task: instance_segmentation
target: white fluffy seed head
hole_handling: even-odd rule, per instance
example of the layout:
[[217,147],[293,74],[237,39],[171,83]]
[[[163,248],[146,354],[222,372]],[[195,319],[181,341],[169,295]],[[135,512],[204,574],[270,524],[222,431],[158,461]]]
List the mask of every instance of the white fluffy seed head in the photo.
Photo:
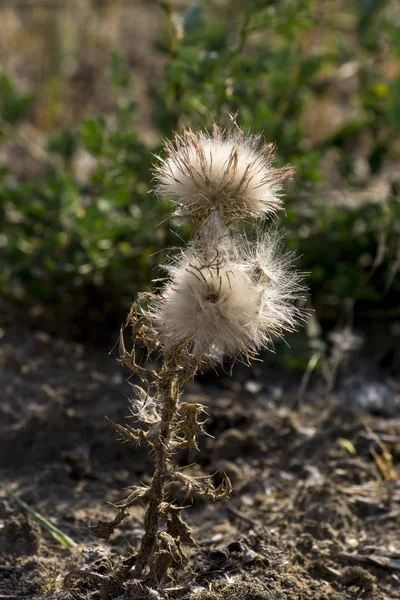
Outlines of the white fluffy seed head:
[[220,363],[225,356],[233,357],[257,352],[261,347],[270,345],[272,335],[281,335],[286,330],[294,330],[300,314],[293,302],[300,296],[299,276],[291,272],[286,261],[275,258],[272,247],[264,250],[260,246],[266,239],[258,242],[255,251],[246,246],[243,255],[229,245],[224,250],[220,247],[213,253],[208,249],[206,254],[191,250],[182,254],[179,260],[168,268],[170,279],[161,294],[151,305],[152,320],[164,352],[170,353],[182,348],[199,360],[208,360]]
[[247,346],[251,344],[251,326],[256,308],[254,300],[249,293],[249,286],[251,282],[245,272],[233,268],[229,261],[217,257],[212,265],[206,265],[201,258],[191,253],[182,256],[181,260],[169,269],[171,279],[163,291],[162,295],[155,304],[153,312],[154,323],[159,333],[161,344],[165,352],[170,352],[177,348],[184,348],[198,359],[208,358],[218,362],[226,355],[235,355],[246,350]]
[[211,134],[205,132],[195,133],[190,130],[185,130],[182,135],[176,135],[173,142],[167,141],[165,145],[166,159],[159,158],[159,163],[155,168],[157,182],[156,191],[159,195],[173,197],[177,206],[175,215],[200,220],[207,218],[213,211],[217,211],[224,222],[251,217],[258,217],[277,212],[282,206],[280,194],[283,181],[292,175],[291,167],[273,168],[271,164],[275,157],[275,150],[273,144],[261,145],[261,135],[246,135],[238,128],[227,132],[214,125]]
[[302,283],[303,275],[292,268],[294,258],[293,254],[284,253],[282,246],[282,237],[275,231],[262,234],[257,240],[250,242],[244,236],[236,247],[237,259],[243,270],[248,273],[257,289],[260,300],[258,328],[262,338],[257,343],[258,347],[265,345],[272,341],[271,337],[276,336],[281,337],[285,332],[294,331],[298,325],[306,319],[306,312],[298,306],[298,301],[303,299],[306,289]]

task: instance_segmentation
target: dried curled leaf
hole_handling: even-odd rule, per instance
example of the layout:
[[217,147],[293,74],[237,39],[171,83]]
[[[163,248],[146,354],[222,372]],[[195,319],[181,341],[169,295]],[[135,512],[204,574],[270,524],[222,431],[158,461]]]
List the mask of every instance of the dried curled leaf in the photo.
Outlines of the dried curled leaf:
[[169,551],[167,550],[160,550],[154,554],[150,576],[150,580],[152,587],[161,587],[168,577],[168,572],[174,561]]
[[182,565],[185,557],[184,556],[180,542],[171,535],[165,531],[161,531],[157,534],[159,546],[161,551],[166,551],[170,555],[171,559],[175,566]]
[[168,424],[164,421],[159,421],[154,424],[149,430],[146,434],[145,436],[147,440],[152,440],[156,438],[159,434],[161,432],[167,428]]
[[[156,371],[140,366],[136,359],[136,342],[140,342],[140,344],[146,348],[149,356],[157,347],[158,343],[156,333],[151,324],[148,314],[141,313],[137,303],[133,303],[126,319],[125,323],[121,326],[119,340],[120,361],[132,371],[138,375],[143,381],[148,382],[158,381],[159,377]],[[125,331],[130,326],[132,330],[132,348],[129,352],[125,345],[124,337]],[[144,293],[138,296],[145,297]]]
[[181,472],[177,471],[170,476],[170,480],[179,482],[186,490],[188,494],[193,493],[206,496],[213,500],[225,498],[225,497],[229,496],[232,491],[232,487],[231,482],[227,475],[223,474],[222,480],[219,486],[215,487],[213,480],[214,475],[198,477],[190,476]]
[[116,517],[110,521],[104,521],[100,520],[93,525],[89,525],[89,531],[93,536],[107,541],[118,526],[128,514],[127,510],[133,505],[138,502],[146,503],[148,501],[149,489],[147,486],[135,486],[131,488],[131,492],[125,500],[116,505],[112,505],[117,511]]
[[192,537],[194,530],[187,525],[183,520],[181,514],[182,508],[166,502],[161,505],[161,511],[164,515],[165,519],[167,532],[175,539],[177,539],[183,544],[194,546],[196,544]]
[[108,541],[110,537],[118,526],[127,515],[128,513],[123,509],[116,507],[118,512],[112,521],[104,521],[100,520],[96,523],[88,527],[90,533],[95,537]]
[[145,434],[142,430],[133,428],[128,425],[121,425],[112,421],[110,421],[116,431],[116,432],[120,434],[119,440],[123,443],[132,443],[135,445],[140,445],[146,439]]
[[212,481],[213,476],[208,477],[208,484],[206,492],[206,495],[213,500],[222,499],[228,497],[232,492],[232,485],[230,480],[228,476],[223,472],[222,480],[219,486],[215,487]]
[[174,425],[175,437],[174,447],[178,449],[188,448],[192,448],[199,450],[197,439],[199,435],[210,435],[203,429],[207,419],[201,420],[201,414],[207,414],[204,405],[197,403],[192,403],[182,402],[179,408],[181,419]]
[[184,556],[180,541],[179,539],[175,539],[167,532],[161,531],[157,533],[157,540],[156,544],[157,550],[154,554],[150,571],[148,576],[147,583],[158,590],[165,583],[169,576],[169,571],[170,567],[182,567]]
[[147,503],[149,499],[150,492],[150,488],[147,486],[133,486],[130,488],[131,492],[127,498],[116,505],[116,508],[122,509],[126,509],[138,502]]

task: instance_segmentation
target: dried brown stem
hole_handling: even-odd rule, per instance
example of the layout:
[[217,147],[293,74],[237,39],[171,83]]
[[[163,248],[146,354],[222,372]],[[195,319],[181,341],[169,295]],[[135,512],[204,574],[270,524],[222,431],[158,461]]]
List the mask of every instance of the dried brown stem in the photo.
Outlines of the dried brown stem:
[[[144,425],[145,429],[137,429],[112,423],[123,441],[134,444],[145,442],[150,445],[155,458],[154,474],[149,486],[133,486],[128,497],[116,505],[117,515],[109,522],[101,521],[90,528],[92,533],[107,540],[115,529],[128,514],[130,507],[138,502],[145,505],[144,532],[137,554],[128,556],[101,588],[102,597],[108,598],[108,586],[121,584],[127,577],[138,583],[158,587],[164,585],[171,567],[181,565],[183,560],[183,545],[195,543],[191,536],[192,531],[181,517],[181,508],[168,501],[165,491],[166,485],[176,481],[189,493],[195,493],[215,499],[228,496],[231,490],[229,479],[225,477],[217,488],[213,483],[213,476],[193,477],[176,470],[171,457],[179,448],[198,448],[197,437],[206,433],[203,427],[205,422],[201,416],[206,411],[202,404],[178,403],[185,381],[193,378],[199,366],[199,361],[188,355],[186,348],[174,347],[173,352],[166,353],[160,373],[141,366],[137,362],[136,343],[141,343],[150,354],[157,345],[157,338],[150,319],[142,315],[134,304],[120,333],[121,362],[127,366],[147,384],[147,390],[134,386],[137,399],[132,402],[132,416]],[[129,324],[132,328],[132,349],[128,351],[124,342],[124,333]],[[160,521],[165,520],[165,531],[160,529]],[[151,572],[147,571],[151,564]]]
[[[155,469],[149,492],[149,502],[145,516],[144,523],[145,534],[142,539],[135,563],[134,578],[140,578],[150,561],[155,550],[161,514],[161,508],[164,497],[164,489],[169,460],[171,437],[171,423],[175,414],[180,392],[180,378],[170,365],[164,364],[162,372],[163,377],[160,389],[163,399],[161,420],[165,426],[158,431],[158,440],[153,443],[155,458]],[[168,373],[171,369],[172,374]]]

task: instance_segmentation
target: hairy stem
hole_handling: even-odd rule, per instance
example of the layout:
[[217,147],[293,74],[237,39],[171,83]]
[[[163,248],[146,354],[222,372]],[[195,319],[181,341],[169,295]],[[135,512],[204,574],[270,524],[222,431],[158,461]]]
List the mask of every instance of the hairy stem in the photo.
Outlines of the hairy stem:
[[144,570],[148,565],[152,557],[155,550],[161,514],[160,506],[164,498],[164,488],[168,466],[168,461],[170,452],[171,430],[171,423],[175,413],[180,393],[179,379],[179,375],[175,374],[167,374],[170,369],[164,364],[162,372],[164,374],[160,388],[163,399],[163,403],[161,415],[161,420],[162,426],[153,445],[155,457],[155,468],[149,494],[150,498],[149,504],[145,515],[144,526],[145,531],[135,563],[134,578],[140,578]]

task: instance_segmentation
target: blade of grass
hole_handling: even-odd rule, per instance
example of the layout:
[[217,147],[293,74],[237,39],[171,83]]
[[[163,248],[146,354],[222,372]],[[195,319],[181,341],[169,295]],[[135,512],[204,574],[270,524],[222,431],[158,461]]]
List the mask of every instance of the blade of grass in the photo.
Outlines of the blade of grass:
[[44,529],[58,542],[63,546],[69,550],[71,550],[77,546],[76,542],[64,533],[39,513],[32,508],[17,495],[2,484],[0,482],[0,486],[4,491],[10,497],[36,521]]

